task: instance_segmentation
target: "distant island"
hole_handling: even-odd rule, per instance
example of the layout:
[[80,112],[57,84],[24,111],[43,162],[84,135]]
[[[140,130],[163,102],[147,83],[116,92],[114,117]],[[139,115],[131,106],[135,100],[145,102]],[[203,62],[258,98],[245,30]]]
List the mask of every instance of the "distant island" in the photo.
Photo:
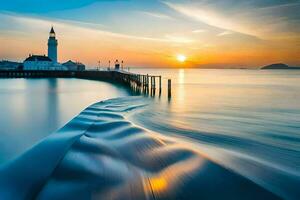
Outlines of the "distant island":
[[292,67],[282,63],[275,63],[277,64],[273,64],[262,67],[261,69],[266,70],[270,70],[281,69],[296,70],[294,69],[300,70],[300,67]]

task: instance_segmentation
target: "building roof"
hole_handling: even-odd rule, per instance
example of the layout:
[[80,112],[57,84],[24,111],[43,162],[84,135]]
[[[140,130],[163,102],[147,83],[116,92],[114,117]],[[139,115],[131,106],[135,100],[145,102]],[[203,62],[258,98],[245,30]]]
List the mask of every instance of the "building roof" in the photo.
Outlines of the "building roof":
[[44,55],[31,55],[27,58],[26,58],[24,62],[29,61],[47,61],[52,62],[52,60],[48,57]]
[[66,62],[61,65],[68,65],[73,64],[71,65],[76,65],[76,63],[70,60]]
[[52,25],[50,32],[51,33],[55,33],[53,26]]
[[61,65],[72,65],[83,66],[85,65],[79,62],[74,62],[71,60],[70,60],[66,62]]

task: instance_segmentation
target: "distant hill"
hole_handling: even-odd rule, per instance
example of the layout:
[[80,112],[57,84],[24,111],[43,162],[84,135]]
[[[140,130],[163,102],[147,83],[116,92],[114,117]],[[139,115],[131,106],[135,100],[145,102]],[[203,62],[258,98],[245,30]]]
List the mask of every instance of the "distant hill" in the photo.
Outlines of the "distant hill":
[[281,63],[275,63],[277,64],[273,64],[262,67],[261,69],[267,70],[282,69],[289,69],[293,70],[294,69],[298,69],[299,71],[300,67],[291,67],[285,64]]

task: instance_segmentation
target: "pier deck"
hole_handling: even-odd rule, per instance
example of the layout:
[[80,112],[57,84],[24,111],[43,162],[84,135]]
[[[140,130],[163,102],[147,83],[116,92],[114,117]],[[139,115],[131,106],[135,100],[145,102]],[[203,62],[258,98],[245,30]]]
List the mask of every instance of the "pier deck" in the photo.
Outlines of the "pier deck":
[[[160,95],[161,94],[162,86],[162,77],[160,76],[137,74],[124,71],[114,71],[116,70],[108,71],[98,71],[94,70],[76,71],[49,71],[33,70],[29,71],[21,70],[14,70],[10,71],[4,70],[0,70],[0,78],[75,78],[95,80],[106,81],[121,84],[130,87],[134,91],[148,94],[150,89],[150,95],[155,95],[156,89],[158,89]],[[156,84],[158,79],[158,85]]]

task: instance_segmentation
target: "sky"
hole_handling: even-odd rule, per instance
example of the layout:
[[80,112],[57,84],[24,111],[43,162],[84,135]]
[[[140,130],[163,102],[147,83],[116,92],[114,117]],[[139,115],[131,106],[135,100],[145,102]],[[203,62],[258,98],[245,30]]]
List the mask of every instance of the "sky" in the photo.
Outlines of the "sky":
[[89,66],[97,66],[99,61],[102,66],[107,66],[109,60],[124,60],[126,66],[135,67],[170,67],[227,68],[257,68],[268,64],[281,62],[294,66],[300,66],[300,0],[184,0],[78,0],[74,1],[66,0],[1,0],[0,7],[0,59],[22,61],[30,54],[47,54],[47,41],[51,26],[54,26],[59,44],[58,49],[58,58],[61,63],[70,60],[79,61]]

